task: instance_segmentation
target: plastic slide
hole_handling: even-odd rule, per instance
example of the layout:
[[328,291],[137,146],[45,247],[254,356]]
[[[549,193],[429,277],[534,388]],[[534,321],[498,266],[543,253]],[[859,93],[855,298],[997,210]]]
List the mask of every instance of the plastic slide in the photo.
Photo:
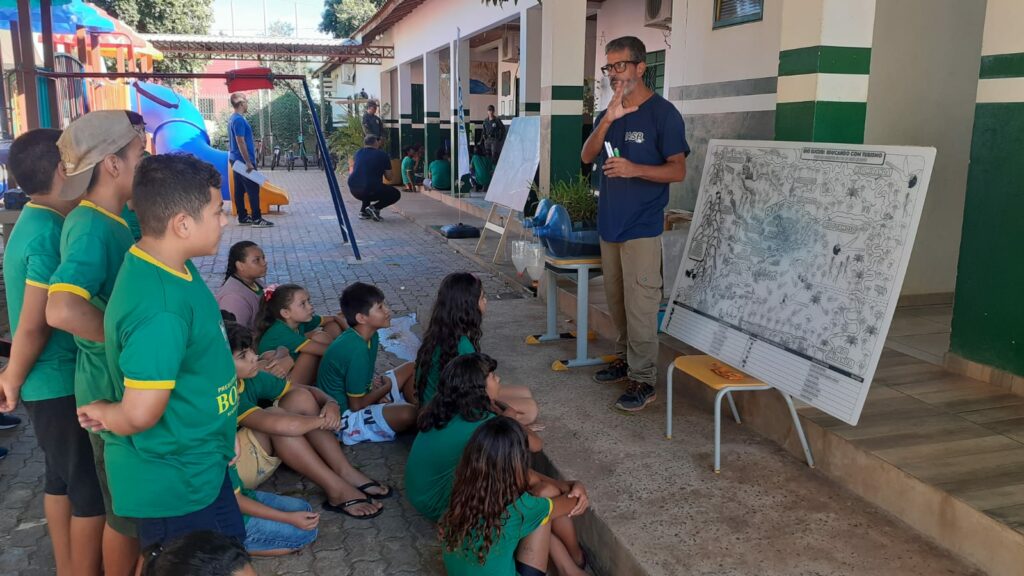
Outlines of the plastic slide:
[[[155,151],[159,153],[186,152],[213,165],[222,173],[222,198],[231,201],[232,181],[230,177],[227,152],[211,146],[202,116],[192,103],[166,86],[139,81],[132,86],[132,101],[137,103],[138,111],[145,119],[147,131],[151,133]],[[287,192],[267,181],[261,186],[260,203],[262,212],[267,212],[272,205],[277,206],[290,204]]]

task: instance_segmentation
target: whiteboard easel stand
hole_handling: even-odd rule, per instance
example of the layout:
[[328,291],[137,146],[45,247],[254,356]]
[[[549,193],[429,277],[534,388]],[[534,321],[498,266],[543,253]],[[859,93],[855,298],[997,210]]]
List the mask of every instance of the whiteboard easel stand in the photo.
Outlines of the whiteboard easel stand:
[[[498,213],[499,204],[492,202],[491,207],[480,234],[474,253],[479,254],[483,247],[485,241],[487,229],[500,234],[500,238],[492,262],[496,264],[504,260],[507,237],[512,219],[517,210],[503,206],[500,207],[508,208],[508,214],[502,218]],[[494,218],[497,214],[499,219],[495,222]]]

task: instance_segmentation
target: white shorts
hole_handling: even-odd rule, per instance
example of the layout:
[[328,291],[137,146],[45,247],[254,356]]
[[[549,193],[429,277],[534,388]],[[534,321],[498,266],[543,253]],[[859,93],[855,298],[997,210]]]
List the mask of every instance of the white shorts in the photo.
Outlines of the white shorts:
[[[342,414],[341,427],[337,434],[338,439],[346,445],[353,445],[365,442],[385,442],[395,440],[396,433],[388,426],[383,414],[383,410],[386,404],[378,403],[356,411],[347,410]],[[392,403],[406,403],[399,386],[394,371],[389,371],[384,374],[391,380],[391,392],[385,399],[390,398]]]

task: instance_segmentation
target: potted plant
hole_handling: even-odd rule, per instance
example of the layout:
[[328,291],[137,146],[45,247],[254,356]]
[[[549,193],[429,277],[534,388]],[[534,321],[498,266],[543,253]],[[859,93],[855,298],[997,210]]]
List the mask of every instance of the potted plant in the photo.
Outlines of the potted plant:
[[600,255],[600,246],[597,225],[598,200],[587,178],[579,174],[576,178],[555,182],[551,187],[549,197],[553,205],[544,225],[535,227],[534,231],[544,244],[548,254],[554,257],[588,257]]
[[328,146],[331,153],[335,155],[341,160],[347,160],[350,174],[353,168],[355,152],[363,147],[364,135],[361,120],[357,115],[349,114],[342,125],[336,125],[336,129],[328,136]]

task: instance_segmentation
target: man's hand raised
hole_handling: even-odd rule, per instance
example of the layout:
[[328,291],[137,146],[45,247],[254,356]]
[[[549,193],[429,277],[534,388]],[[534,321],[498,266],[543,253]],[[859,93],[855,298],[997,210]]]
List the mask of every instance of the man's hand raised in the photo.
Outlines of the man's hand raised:
[[609,124],[630,113],[637,111],[640,106],[625,107],[623,104],[623,89],[621,84],[616,89],[607,107],[603,120]]

